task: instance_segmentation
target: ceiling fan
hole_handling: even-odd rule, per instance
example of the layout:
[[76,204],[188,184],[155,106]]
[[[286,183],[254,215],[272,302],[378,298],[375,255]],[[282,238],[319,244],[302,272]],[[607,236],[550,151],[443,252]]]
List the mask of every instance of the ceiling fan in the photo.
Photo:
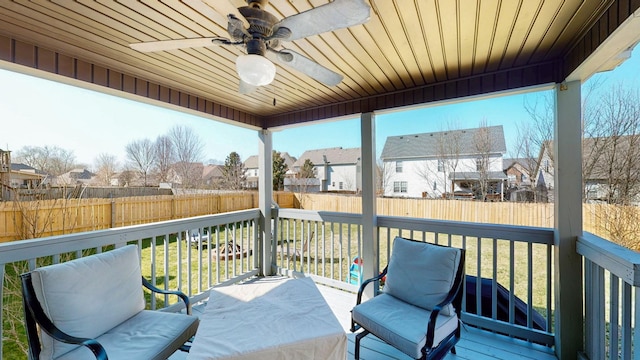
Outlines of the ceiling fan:
[[246,53],[236,59],[236,69],[240,78],[240,93],[246,94],[272,82],[275,76],[276,68],[273,62],[288,66],[303,73],[316,80],[329,86],[334,86],[342,82],[343,76],[292,50],[282,48],[281,41],[291,41],[326,32],[361,24],[369,20],[370,8],[365,0],[336,0],[309,10],[279,20],[265,9],[269,0],[246,0],[247,6],[237,8],[228,0],[202,0],[221,14],[227,14],[228,22],[227,30],[230,38],[218,37],[207,37],[145,42],[129,44],[132,49],[142,52],[151,52],[186,48],[228,45],[242,47]]

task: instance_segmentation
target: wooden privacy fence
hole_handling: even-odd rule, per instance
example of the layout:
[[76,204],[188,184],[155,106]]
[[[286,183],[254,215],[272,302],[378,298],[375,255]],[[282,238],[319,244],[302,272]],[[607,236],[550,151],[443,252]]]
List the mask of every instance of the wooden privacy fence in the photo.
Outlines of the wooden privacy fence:
[[[0,202],[0,242],[49,236],[155,222],[202,215],[222,213],[258,207],[258,194],[254,192],[244,192],[242,193],[212,194],[196,194],[169,196],[154,196],[107,199],[65,199],[13,202]],[[278,192],[273,194],[280,207],[293,207],[296,203],[293,193]]]
[[[219,194],[194,194],[170,196],[155,196],[106,199],[65,199],[24,202],[0,202],[0,242],[133,225],[210,214],[221,213],[258,207],[259,198],[257,192]],[[554,205],[549,203],[479,202],[475,201],[377,198],[377,211],[379,215],[399,216],[404,217],[553,228],[554,224]],[[598,204],[583,204],[584,230],[634,249],[640,247],[637,235],[640,231],[640,212],[637,207],[622,207]],[[277,192],[273,194],[280,208],[302,208],[311,210],[352,213],[362,213],[361,197],[330,194],[296,194],[289,192]]]

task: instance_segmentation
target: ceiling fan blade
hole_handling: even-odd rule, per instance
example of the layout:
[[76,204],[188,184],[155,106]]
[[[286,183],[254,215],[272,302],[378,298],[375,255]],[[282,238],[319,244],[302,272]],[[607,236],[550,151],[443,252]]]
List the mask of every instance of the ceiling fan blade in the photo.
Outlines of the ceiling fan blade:
[[325,67],[302,55],[292,50],[287,49],[278,51],[269,49],[272,51],[267,52],[267,57],[273,61],[288,66],[305,74],[312,78],[329,86],[334,86],[339,84],[342,80],[343,76]]
[[152,52],[159,51],[201,47],[214,46],[230,42],[227,39],[215,37],[209,38],[197,38],[187,39],[167,40],[135,43],[128,45],[133,49],[142,52]]
[[249,28],[249,24],[245,17],[241,14],[233,3],[229,0],[201,0],[226,18],[229,14],[233,14],[237,18],[241,20],[244,24],[245,28]]
[[247,83],[245,81],[241,80],[240,79],[239,86],[239,93],[244,95],[252,93],[256,91],[257,89],[257,87]]
[[290,37],[286,40],[290,41],[326,32],[361,24],[369,20],[370,16],[370,7],[365,0],[334,0],[334,1],[289,17],[285,18],[278,23],[275,27],[284,27],[289,29],[292,33]]

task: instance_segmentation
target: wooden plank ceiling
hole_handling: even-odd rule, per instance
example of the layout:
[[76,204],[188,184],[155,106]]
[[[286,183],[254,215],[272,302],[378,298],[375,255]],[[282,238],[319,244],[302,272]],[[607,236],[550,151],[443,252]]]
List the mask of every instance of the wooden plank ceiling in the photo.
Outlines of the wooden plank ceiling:
[[[345,77],[338,86],[327,86],[285,66],[278,65],[275,82],[247,95],[239,95],[235,61],[242,49],[232,45],[143,53],[131,49],[128,44],[147,41],[203,37],[228,37],[226,14],[219,12],[215,3],[229,0],[122,0],[56,0],[52,1],[0,0],[0,59],[78,78],[114,88],[192,108],[229,119],[264,128],[475,94],[563,80],[569,70],[567,58],[582,59],[639,6],[635,0],[393,0],[370,0],[371,18],[365,24],[283,43],[284,47],[300,53]],[[280,19],[325,4],[328,0],[271,0],[266,9]],[[234,7],[244,6],[243,0],[232,0]]]

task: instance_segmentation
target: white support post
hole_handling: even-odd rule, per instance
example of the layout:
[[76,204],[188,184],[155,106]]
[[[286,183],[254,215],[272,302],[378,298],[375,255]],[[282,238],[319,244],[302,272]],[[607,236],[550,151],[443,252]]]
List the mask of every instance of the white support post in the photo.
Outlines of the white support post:
[[[362,177],[362,225],[363,247],[362,251],[363,261],[363,279],[369,279],[379,274],[379,240],[377,236],[376,182],[377,173],[376,168],[375,117],[373,113],[365,113],[361,115],[361,155]],[[364,294],[365,298],[371,298],[375,295],[374,286],[368,286],[367,290]]]
[[266,276],[271,275],[271,247],[272,237],[271,210],[273,195],[273,184],[272,180],[273,176],[272,165],[273,160],[272,151],[272,133],[268,130],[261,130],[259,133],[259,194],[259,207],[261,212],[260,225],[261,232],[260,233],[259,252],[260,256],[259,260],[260,274]]
[[575,359],[583,349],[583,278],[582,260],[576,249],[577,237],[583,233],[582,210],[582,178],[581,81],[572,81],[556,85],[556,113],[554,131],[554,186],[555,204],[554,209],[555,229],[554,242],[555,248],[554,257],[555,323],[555,343],[558,360]]

